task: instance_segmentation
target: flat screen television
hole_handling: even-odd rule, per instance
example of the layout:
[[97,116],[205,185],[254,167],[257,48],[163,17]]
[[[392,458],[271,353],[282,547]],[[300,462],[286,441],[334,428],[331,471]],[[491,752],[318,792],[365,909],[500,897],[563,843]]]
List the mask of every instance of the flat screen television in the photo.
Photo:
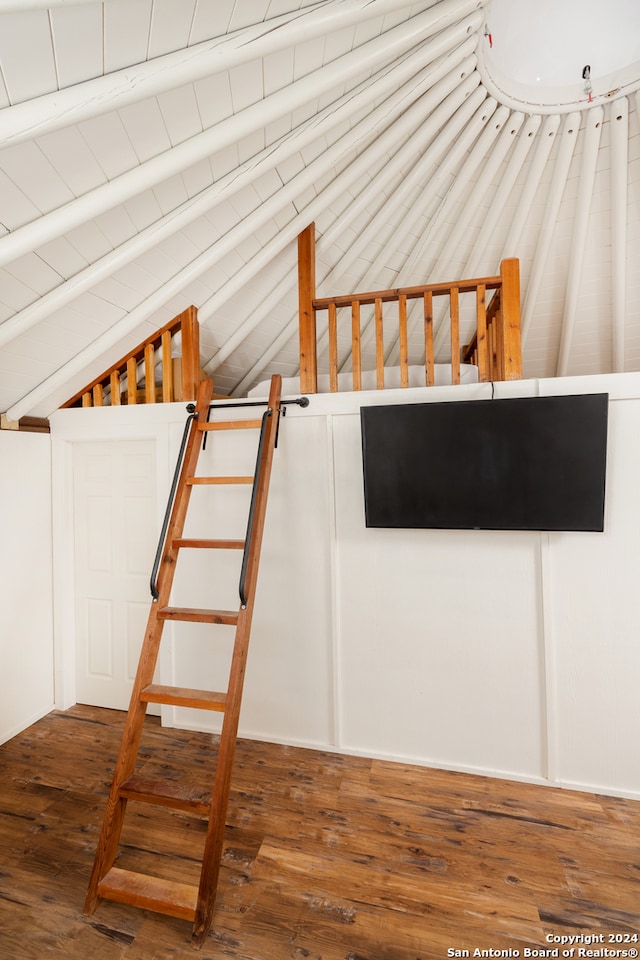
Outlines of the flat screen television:
[[608,407],[608,394],[579,395],[436,403],[367,406],[361,409],[366,527],[514,530],[603,531]]

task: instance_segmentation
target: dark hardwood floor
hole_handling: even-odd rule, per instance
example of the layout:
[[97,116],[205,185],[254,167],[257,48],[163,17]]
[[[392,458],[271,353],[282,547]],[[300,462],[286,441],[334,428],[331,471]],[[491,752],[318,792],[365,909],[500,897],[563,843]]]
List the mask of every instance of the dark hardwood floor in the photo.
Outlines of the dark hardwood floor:
[[[530,951],[575,950],[571,956],[616,956],[591,950],[637,950],[640,930],[640,804],[631,801],[243,740],[238,744],[221,878],[213,927],[199,957],[256,960],[434,960],[455,956],[554,956]],[[191,924],[104,901],[90,917],[83,916],[83,903],[123,719],[119,712],[81,706],[53,713],[0,748],[0,960],[180,960],[197,956],[190,944]],[[130,802],[119,865],[196,883],[204,830],[200,819]],[[216,742],[208,735],[161,729],[157,720],[148,721],[142,749],[143,773],[202,778]]]

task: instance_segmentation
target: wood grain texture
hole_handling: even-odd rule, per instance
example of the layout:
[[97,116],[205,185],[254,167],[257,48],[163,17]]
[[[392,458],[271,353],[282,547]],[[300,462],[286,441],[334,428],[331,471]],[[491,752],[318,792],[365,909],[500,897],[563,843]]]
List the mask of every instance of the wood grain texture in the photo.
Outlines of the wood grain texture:
[[[191,947],[191,923],[104,901],[91,917],[82,913],[87,880],[124,718],[120,712],[78,705],[67,712],[54,712],[0,748],[0,957],[15,960],[188,960],[198,955],[204,960],[442,960],[450,948],[516,950],[547,947],[545,936],[639,931],[640,804],[621,799],[243,740],[237,746],[214,925],[199,954]],[[206,824],[203,818],[131,801],[117,868],[150,873],[187,886],[197,884]],[[215,736],[161,728],[155,717],[146,723],[139,754],[141,776],[161,779],[170,769],[174,782],[209,791],[210,763],[219,742]]]

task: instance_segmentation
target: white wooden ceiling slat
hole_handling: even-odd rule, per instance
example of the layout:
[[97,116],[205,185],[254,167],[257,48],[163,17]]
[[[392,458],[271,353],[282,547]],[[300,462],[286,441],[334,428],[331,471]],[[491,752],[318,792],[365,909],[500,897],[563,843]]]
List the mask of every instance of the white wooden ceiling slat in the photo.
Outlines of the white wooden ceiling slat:
[[222,235],[226,233],[240,222],[240,218],[235,210],[228,201],[217,205],[215,209],[207,214],[205,219],[211,222],[214,226]]
[[45,156],[66,184],[74,196],[79,196],[106,182],[106,175],[76,126],[49,134],[39,139],[37,143]]
[[65,338],[55,339],[51,342],[44,341],[35,336],[17,338],[11,345],[11,354],[14,363],[21,361],[26,362],[31,369],[31,363],[37,363],[50,370],[54,370],[64,362],[69,349],[74,349],[74,342],[65,342]]
[[266,147],[264,133],[263,129],[258,129],[252,134],[241,139],[237,145],[239,163],[242,163],[261,152]]
[[294,48],[289,48],[268,55],[263,58],[263,69],[264,95],[268,96],[273,93],[292,83],[294,78]]
[[37,298],[37,295],[33,288],[7,271],[3,269],[0,275],[0,301],[13,312],[22,309]]
[[[186,266],[201,253],[203,249],[194,244],[182,231],[166,239],[162,244],[162,252],[179,268]],[[208,246],[213,242],[214,238],[212,235]]]
[[196,247],[201,252],[206,249],[216,241],[222,235],[220,230],[216,226],[212,220],[205,217],[200,217],[195,221],[183,228],[182,232]]
[[182,178],[184,182],[186,192],[189,197],[193,197],[209,186],[213,183],[213,175],[209,159],[207,158],[189,167],[182,172]]
[[194,16],[189,43],[194,44],[218,36],[226,34],[229,30],[229,23],[236,0],[198,0]]
[[140,232],[143,229],[156,221],[163,215],[152,189],[150,189],[128,200],[124,206],[128,214],[131,218]]
[[304,4],[299,1],[301,0],[270,0],[266,14],[266,19],[270,19],[290,11],[303,8]]
[[233,115],[233,104],[231,96],[231,90],[228,72],[226,71],[198,81],[194,85],[200,115],[204,128],[207,129],[222,120]]
[[215,181],[220,179],[239,165],[238,149],[236,144],[232,144],[223,150],[216,152],[211,158],[211,166]]
[[143,298],[140,294],[128,287],[113,276],[102,281],[94,287],[93,292],[94,296],[127,312],[135,308]]
[[262,65],[262,60],[255,60],[240,65],[231,69],[229,73],[232,101],[234,113],[237,113],[264,98],[264,92]]
[[159,95],[157,101],[172,145],[179,143],[201,132],[203,128],[193,83],[184,87]]
[[2,16],[2,28],[0,32],[0,61],[5,82],[11,103],[14,104],[56,90],[58,86],[51,36],[49,18],[46,10],[6,14]]
[[169,277],[173,276],[179,269],[179,264],[171,257],[159,246],[138,257],[136,261],[147,273],[163,282]]
[[[62,278],[53,268],[35,253],[30,253],[13,262],[6,268],[8,273],[26,285],[40,297],[59,284]],[[0,279],[0,289],[3,284]]]
[[350,52],[354,47],[360,45],[356,40],[356,28],[353,26],[349,26],[337,31],[333,32],[327,36],[325,44],[325,62],[333,60]]
[[88,262],[84,256],[70,243],[65,236],[54,240],[39,248],[38,255],[59,275],[66,279],[74,275],[87,266]]
[[8,148],[0,153],[0,167],[20,190],[28,195],[41,213],[46,213],[73,199],[73,194],[44,154],[34,142],[27,142]]
[[105,3],[103,8],[104,14],[104,68],[106,74],[140,62],[144,62],[147,58],[152,4],[152,0],[128,0],[124,2]]
[[187,201],[188,197],[184,182],[181,176],[175,176],[159,184],[153,188],[153,191],[163,215],[168,213],[175,209],[181,204]]
[[14,183],[0,167],[0,221],[7,230],[13,230],[37,218],[39,210],[28,196]]
[[252,24],[264,21],[269,7],[269,0],[252,0],[248,3],[240,1],[235,4],[229,23],[229,31],[237,30]]
[[140,297],[146,297],[151,295],[158,287],[158,279],[153,276],[138,263],[132,263],[118,270],[114,277],[119,283],[129,288]]
[[138,165],[138,159],[118,111],[114,112],[82,122],[78,128],[93,154],[96,160],[104,171],[109,181]]
[[112,247],[107,238],[94,221],[90,221],[65,234],[68,240],[90,263],[100,258],[112,250]]
[[118,246],[137,235],[137,231],[136,227],[124,206],[120,205],[96,218],[96,223],[100,230],[106,237],[114,249]]
[[63,7],[51,9],[51,22],[59,86],[63,88],[102,75],[103,71],[103,21],[102,6],[98,4],[88,4],[81,6]]
[[119,112],[125,129],[140,163],[170,149],[171,142],[157,99],[151,99],[123,107]]
[[151,24],[148,55],[150,59],[187,46],[191,30],[195,6],[195,0],[154,0]]
[[0,109],[4,108],[10,104],[9,96],[4,79],[0,68]]
[[[298,80],[318,69],[325,63],[325,37],[315,37],[303,43],[296,45],[294,56],[294,79]],[[334,59],[330,57],[327,59]]]

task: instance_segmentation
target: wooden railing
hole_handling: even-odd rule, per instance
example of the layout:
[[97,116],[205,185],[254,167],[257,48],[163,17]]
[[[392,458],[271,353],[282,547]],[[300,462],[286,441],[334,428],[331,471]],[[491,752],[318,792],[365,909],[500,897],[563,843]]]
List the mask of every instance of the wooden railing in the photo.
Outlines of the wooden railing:
[[[362,390],[362,354],[361,306],[374,305],[375,370],[377,390],[385,387],[385,350],[383,304],[397,302],[400,386],[409,386],[408,302],[421,299],[424,329],[424,351],[420,357],[425,369],[425,386],[435,384],[434,298],[449,297],[449,317],[451,380],[454,385],[460,383],[460,362],[477,364],[480,381],[520,379],[522,374],[520,335],[520,303],[519,260],[507,259],[502,261],[499,275],[495,276],[323,298],[315,298],[315,227],[312,223],[298,238],[299,316],[300,338],[300,390],[305,393],[317,393],[317,315],[326,310],[330,392],[337,391],[340,362],[338,348],[338,310],[350,308],[351,332],[350,356],[353,390]],[[460,294],[475,294],[475,332],[469,344],[460,350]],[[488,305],[486,300],[489,290],[493,295]]]
[[[192,306],[181,313],[63,404],[63,408],[78,406],[86,407],[110,405],[167,402],[195,399],[200,381],[199,327],[196,308]],[[181,339],[181,356],[173,360],[172,355],[177,333]]]

